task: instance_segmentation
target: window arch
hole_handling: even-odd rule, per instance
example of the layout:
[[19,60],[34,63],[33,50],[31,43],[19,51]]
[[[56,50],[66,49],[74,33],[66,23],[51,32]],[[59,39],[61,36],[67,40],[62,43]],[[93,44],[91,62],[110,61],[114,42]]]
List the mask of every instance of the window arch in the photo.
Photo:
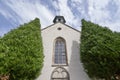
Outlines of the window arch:
[[54,48],[54,64],[57,65],[67,65],[67,57],[66,48],[66,44],[65,40],[61,37],[57,37],[59,38],[56,38]]
[[51,80],[70,80],[69,74],[65,68],[58,66],[60,67],[55,68],[52,73],[51,78]]

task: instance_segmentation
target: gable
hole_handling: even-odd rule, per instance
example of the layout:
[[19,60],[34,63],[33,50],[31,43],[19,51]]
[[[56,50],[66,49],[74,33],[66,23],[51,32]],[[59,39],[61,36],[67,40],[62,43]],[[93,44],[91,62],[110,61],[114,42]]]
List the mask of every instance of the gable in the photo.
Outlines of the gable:
[[67,31],[65,30],[71,30],[69,31],[80,33],[80,31],[74,28],[72,28],[72,27],[62,23],[57,22],[59,23],[57,23],[53,24],[47,27],[42,29],[42,31],[47,30],[45,31],[53,29],[52,30],[52,32],[55,28],[55,30],[59,30],[59,29],[63,30]]

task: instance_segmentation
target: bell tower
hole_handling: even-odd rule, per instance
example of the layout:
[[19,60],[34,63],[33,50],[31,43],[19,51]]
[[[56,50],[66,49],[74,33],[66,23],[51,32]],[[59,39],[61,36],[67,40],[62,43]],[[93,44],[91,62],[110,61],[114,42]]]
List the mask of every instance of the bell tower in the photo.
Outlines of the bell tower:
[[66,22],[63,16],[56,16],[53,21],[53,23],[55,23],[59,22],[65,24]]

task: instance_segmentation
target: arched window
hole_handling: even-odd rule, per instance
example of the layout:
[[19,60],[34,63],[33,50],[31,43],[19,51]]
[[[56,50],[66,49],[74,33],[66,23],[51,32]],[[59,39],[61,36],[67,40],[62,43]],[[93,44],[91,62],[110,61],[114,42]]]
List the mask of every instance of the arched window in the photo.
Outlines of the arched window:
[[55,44],[54,48],[55,46],[54,51],[54,64],[59,65],[67,65],[67,59],[66,48],[66,44],[64,39],[60,37],[55,40]]
[[51,76],[51,80],[70,80],[69,75],[69,74],[65,68],[61,67],[58,67],[54,69]]

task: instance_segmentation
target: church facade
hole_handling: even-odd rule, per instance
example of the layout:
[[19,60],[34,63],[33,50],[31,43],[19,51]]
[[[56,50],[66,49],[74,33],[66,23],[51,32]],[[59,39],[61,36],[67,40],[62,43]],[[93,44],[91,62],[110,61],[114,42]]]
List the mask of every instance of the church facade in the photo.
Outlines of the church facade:
[[77,30],[65,24],[66,21],[65,20],[63,16],[56,16],[53,21],[54,23],[54,24],[47,27],[43,29],[42,30],[42,34],[44,53],[44,63],[41,74],[37,79],[38,80],[90,80],[86,73],[84,71],[82,64],[80,60],[80,31]]

